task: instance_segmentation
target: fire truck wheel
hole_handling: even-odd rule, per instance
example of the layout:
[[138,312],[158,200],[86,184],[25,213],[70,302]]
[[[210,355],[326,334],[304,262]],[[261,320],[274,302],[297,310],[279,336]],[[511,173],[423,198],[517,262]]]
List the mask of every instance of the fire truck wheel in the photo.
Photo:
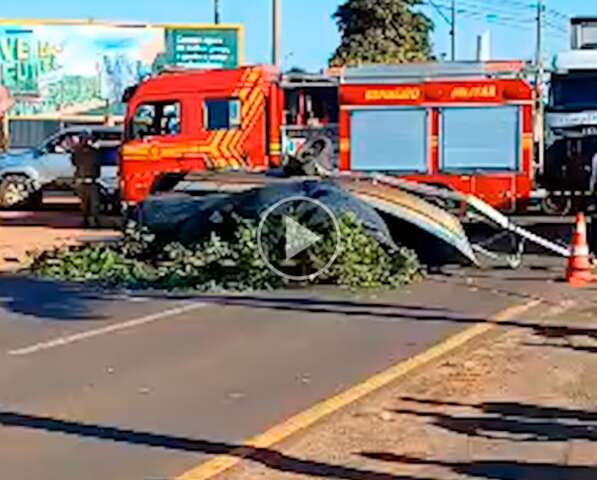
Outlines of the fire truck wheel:
[[567,215],[571,213],[573,206],[572,199],[563,197],[547,196],[541,203],[541,207],[544,213],[550,215]]

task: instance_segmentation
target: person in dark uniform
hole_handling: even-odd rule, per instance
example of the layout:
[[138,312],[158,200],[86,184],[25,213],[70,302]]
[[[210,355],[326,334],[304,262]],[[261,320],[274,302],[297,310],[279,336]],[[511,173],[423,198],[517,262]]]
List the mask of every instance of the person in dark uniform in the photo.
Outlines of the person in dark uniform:
[[7,144],[8,143],[6,140],[7,136],[7,132],[5,130],[5,125],[6,121],[4,116],[0,111],[0,153],[4,152],[8,149]]
[[100,187],[98,183],[101,173],[99,154],[97,150],[92,143],[92,137],[88,134],[82,134],[78,143],[73,150],[72,157],[72,161],[75,167],[75,180],[78,194],[80,198],[85,227],[90,227],[94,228],[99,226],[99,219],[101,203],[100,191]]
[[0,152],[5,152],[8,148],[8,112],[12,107],[14,105],[14,101],[9,92],[6,88],[0,85]]

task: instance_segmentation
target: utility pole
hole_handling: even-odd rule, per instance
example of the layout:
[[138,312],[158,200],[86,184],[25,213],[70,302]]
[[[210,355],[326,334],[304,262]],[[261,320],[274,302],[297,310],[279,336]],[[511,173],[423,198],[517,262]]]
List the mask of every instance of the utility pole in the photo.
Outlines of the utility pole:
[[454,62],[456,59],[456,0],[451,0],[451,19],[450,23],[451,27],[450,33],[451,39],[451,60]]
[[214,23],[216,24],[220,24],[220,1],[218,0],[214,0]]
[[272,23],[272,35],[273,39],[272,52],[272,65],[277,66],[279,65],[279,41],[280,9],[280,5],[279,0],[272,0]]
[[544,12],[545,8],[543,0],[537,0],[537,27],[536,32],[537,36],[536,43],[536,68],[535,89],[536,107],[535,126],[537,150],[537,165],[539,173],[543,173],[544,169],[544,150],[545,146],[544,127],[544,119],[545,113],[543,93],[544,72],[545,74],[543,59],[543,30]]

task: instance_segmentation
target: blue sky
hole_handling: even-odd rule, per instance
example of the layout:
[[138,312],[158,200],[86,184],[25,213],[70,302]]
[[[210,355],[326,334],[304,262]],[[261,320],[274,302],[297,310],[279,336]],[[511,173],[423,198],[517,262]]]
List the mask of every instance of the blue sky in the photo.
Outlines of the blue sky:
[[[2,1],[2,18],[90,18],[112,20],[129,20],[166,23],[171,22],[209,22],[213,17],[212,8],[213,0],[102,0],[95,1],[66,0],[26,0],[19,2]],[[474,56],[476,35],[486,30],[492,34],[492,55],[497,58],[531,58],[534,51],[533,0],[457,0],[459,12],[457,42],[459,59],[470,59]],[[331,16],[341,0],[280,0],[282,5],[282,58],[285,67],[298,66],[313,70],[323,67],[338,42],[338,34]],[[220,0],[223,22],[244,24],[246,40],[245,60],[252,63],[267,62],[270,57],[271,41],[270,28],[271,0]],[[597,15],[597,2],[593,0],[547,0],[549,26],[546,33],[546,57],[568,45],[567,23],[563,15]],[[436,30],[433,36],[434,49],[438,55],[449,51],[448,26],[437,11],[427,4],[423,8],[435,22]],[[433,0],[439,9],[445,13],[450,0]]]

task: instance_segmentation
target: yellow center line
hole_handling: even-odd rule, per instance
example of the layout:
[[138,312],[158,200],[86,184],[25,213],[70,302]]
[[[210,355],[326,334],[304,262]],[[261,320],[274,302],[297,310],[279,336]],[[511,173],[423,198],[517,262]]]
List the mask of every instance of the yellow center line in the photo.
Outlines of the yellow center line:
[[258,450],[270,447],[311,426],[317,422],[379,389],[392,383],[419,368],[461,347],[475,338],[488,332],[501,322],[507,322],[541,304],[541,300],[536,299],[526,303],[509,307],[495,315],[487,322],[474,325],[448,338],[425,351],[409,359],[405,360],[329,399],[325,400],[256,436],[244,442],[242,446],[232,450],[227,454],[219,455],[195,467],[179,476],[174,480],[206,480],[211,479],[235,466]]

